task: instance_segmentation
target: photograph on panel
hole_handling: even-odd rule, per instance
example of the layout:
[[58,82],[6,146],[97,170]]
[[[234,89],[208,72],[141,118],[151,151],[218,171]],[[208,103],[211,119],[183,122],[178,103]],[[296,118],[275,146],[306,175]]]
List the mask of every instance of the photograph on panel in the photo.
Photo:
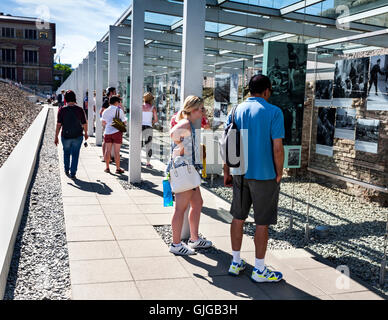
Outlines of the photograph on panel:
[[231,79],[230,78],[230,74],[217,74],[215,77],[215,81],[214,98],[216,102],[225,103],[229,103],[230,101],[230,91],[231,85],[230,83]]
[[294,148],[290,147],[288,150],[287,161],[287,168],[298,168],[300,167],[301,157],[301,149],[299,148]]
[[360,58],[356,59],[340,60],[335,62],[333,98],[333,106],[344,107],[350,107],[354,98],[367,98],[367,93],[369,77],[369,58]]
[[388,55],[382,55],[380,56],[375,56],[371,57],[371,62],[369,80],[369,85],[367,103],[367,110],[371,110],[388,111]]
[[237,73],[232,73],[230,77],[231,80],[230,81],[231,86],[230,89],[230,103],[235,104],[239,103],[238,102],[238,92],[239,78],[239,74]]
[[355,149],[358,151],[362,151],[377,154],[378,152],[379,131],[380,125],[380,121],[372,119],[358,119],[356,127],[356,134]]
[[315,90],[315,106],[320,107],[331,106],[332,104],[333,92],[333,80],[318,80],[316,81]]
[[316,151],[316,153],[328,156],[333,156],[333,152],[334,136],[335,128],[336,108],[329,108],[321,107],[318,109],[317,128]]
[[307,61],[307,46],[303,44],[280,42],[267,42],[264,46],[268,46],[265,51],[264,61],[266,59],[266,72],[272,83],[273,92],[268,102],[281,108],[283,112],[285,121],[285,134],[284,145],[301,145],[303,121],[303,114],[305,94],[306,71]]
[[335,133],[334,137],[342,139],[355,140],[355,129],[357,120],[356,117],[356,109],[352,108],[337,108],[335,129]]

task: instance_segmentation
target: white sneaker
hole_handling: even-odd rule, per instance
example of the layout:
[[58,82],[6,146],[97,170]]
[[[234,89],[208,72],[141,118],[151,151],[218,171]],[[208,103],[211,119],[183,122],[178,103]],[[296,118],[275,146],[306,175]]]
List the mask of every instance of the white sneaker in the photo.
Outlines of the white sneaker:
[[212,246],[212,242],[211,241],[200,238],[196,241],[189,240],[188,242],[188,246],[193,249],[206,249],[211,247]]
[[185,256],[186,255],[194,255],[196,254],[195,250],[194,250],[186,245],[184,242],[183,243],[182,241],[180,246],[173,246],[171,243],[170,248],[170,250],[169,251],[174,254],[179,255]]

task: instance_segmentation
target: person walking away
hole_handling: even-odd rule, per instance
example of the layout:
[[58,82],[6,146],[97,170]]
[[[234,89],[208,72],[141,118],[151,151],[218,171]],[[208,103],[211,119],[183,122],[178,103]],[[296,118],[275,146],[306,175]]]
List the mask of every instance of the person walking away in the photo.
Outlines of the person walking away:
[[76,179],[80,150],[83,140],[83,135],[85,138],[85,142],[88,138],[87,130],[88,128],[87,121],[83,109],[76,105],[76,94],[70,90],[65,93],[65,98],[67,102],[67,106],[60,109],[58,113],[57,124],[54,143],[57,147],[59,143],[58,136],[61,130],[61,139],[63,147],[64,157],[64,162],[65,174],[73,179]]
[[[199,229],[200,217],[203,204],[200,187],[195,188],[195,189],[175,194],[176,203],[172,223],[173,242],[170,247],[170,252],[179,255],[192,255],[196,253],[194,249],[205,249],[212,246],[212,242],[199,237]],[[174,161],[175,169],[186,164],[186,162],[193,165],[197,170],[201,169],[201,165],[197,165],[199,154],[198,149],[199,141],[196,140],[195,134],[195,130],[193,125],[196,120],[201,119],[203,115],[201,109],[204,103],[202,98],[194,96],[188,96],[185,100],[183,107],[177,114],[177,123],[170,132],[172,143],[172,156],[166,170],[167,174],[172,170],[172,161]],[[187,245],[181,241],[181,234],[185,212],[190,203],[191,208],[189,214],[190,234],[190,238]]]
[[120,174],[124,173],[124,170],[120,168],[120,151],[122,142],[123,134],[122,132],[112,126],[113,120],[118,112],[120,118],[122,122],[127,123],[126,117],[120,107],[121,100],[118,96],[114,96],[109,99],[110,106],[106,109],[102,115],[102,123],[105,128],[105,133],[104,137],[105,145],[105,159],[106,167],[105,172],[110,173],[109,163],[111,158],[112,144],[114,144],[114,155],[116,166],[116,174]]
[[[271,80],[266,76],[262,75],[256,75],[250,80],[249,87],[251,97],[237,107],[235,114],[235,124],[239,130],[247,130],[248,144],[246,152],[247,156],[244,162],[244,167],[248,169],[245,173],[239,168],[232,168],[233,178],[228,166],[224,163],[224,184],[228,187],[233,186],[233,198],[231,208],[233,219],[231,226],[231,239],[233,259],[228,274],[236,276],[245,269],[246,263],[240,256],[243,234],[244,223],[247,218],[252,204],[256,226],[255,238],[256,256],[255,265],[251,277],[253,282],[278,282],[283,278],[282,273],[277,271],[272,271],[266,267],[264,263],[268,240],[268,226],[277,223],[277,216],[280,187],[283,172],[284,152],[282,139],[285,137],[284,120],[281,109],[268,103],[272,90]],[[227,121],[228,126],[231,122],[231,112]]]
[[[110,104],[109,102],[111,97],[116,95],[116,89],[113,87],[108,87],[105,91],[105,95],[104,95],[102,107],[100,113],[100,118],[101,118],[104,111],[109,108]],[[106,161],[105,160],[105,142],[103,138],[102,147],[103,158],[102,162]]]
[[376,92],[375,94],[377,97],[378,93],[378,74],[384,75],[384,73],[382,72],[380,67],[381,59],[378,59],[376,64],[371,68],[370,74],[370,78],[368,95],[369,95],[373,84],[375,87]]
[[86,91],[86,94],[83,100],[83,107],[87,120],[88,118],[88,91]]
[[146,148],[146,157],[147,161],[146,163],[146,167],[151,169],[153,168],[150,162],[152,155],[152,148],[153,130],[153,126],[158,120],[156,109],[153,105],[154,100],[154,96],[150,92],[146,92],[143,97],[144,103],[142,107],[142,147],[145,146]]

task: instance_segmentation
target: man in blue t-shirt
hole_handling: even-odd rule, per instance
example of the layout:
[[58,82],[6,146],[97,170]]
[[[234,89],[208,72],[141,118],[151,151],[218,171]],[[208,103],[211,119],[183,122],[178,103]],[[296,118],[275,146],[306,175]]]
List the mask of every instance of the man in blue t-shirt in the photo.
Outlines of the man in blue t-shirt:
[[[229,166],[224,165],[224,180],[225,186],[233,186],[233,199],[231,207],[231,212],[233,219],[231,226],[231,231],[233,258],[229,271],[230,275],[237,275],[246,268],[246,262],[240,258],[240,253],[243,235],[243,226],[253,203],[256,228],[255,238],[256,256],[255,268],[252,273],[252,280],[256,282],[278,282],[283,278],[282,273],[270,270],[265,266],[264,261],[268,239],[268,225],[277,223],[277,216],[280,187],[283,171],[284,156],[283,139],[285,137],[284,120],[281,109],[268,103],[272,90],[271,80],[266,76],[262,75],[256,75],[250,80],[249,87],[251,97],[237,107],[235,114],[235,122],[238,129],[245,138],[243,138],[243,154],[244,172],[233,169],[231,174]],[[227,126],[231,121],[231,114],[228,115]]]

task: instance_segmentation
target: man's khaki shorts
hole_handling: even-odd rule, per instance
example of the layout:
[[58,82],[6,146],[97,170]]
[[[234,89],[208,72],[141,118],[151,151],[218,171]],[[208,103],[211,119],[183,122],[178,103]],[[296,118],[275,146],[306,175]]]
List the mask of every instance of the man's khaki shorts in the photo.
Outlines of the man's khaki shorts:
[[276,183],[276,179],[272,180],[263,180],[243,179],[243,186],[241,186],[242,176],[236,175],[233,178],[233,199],[230,212],[235,219],[242,220],[247,220],[251,206],[253,203],[254,217],[256,225],[269,225],[277,223],[278,205],[280,189],[280,183]]

